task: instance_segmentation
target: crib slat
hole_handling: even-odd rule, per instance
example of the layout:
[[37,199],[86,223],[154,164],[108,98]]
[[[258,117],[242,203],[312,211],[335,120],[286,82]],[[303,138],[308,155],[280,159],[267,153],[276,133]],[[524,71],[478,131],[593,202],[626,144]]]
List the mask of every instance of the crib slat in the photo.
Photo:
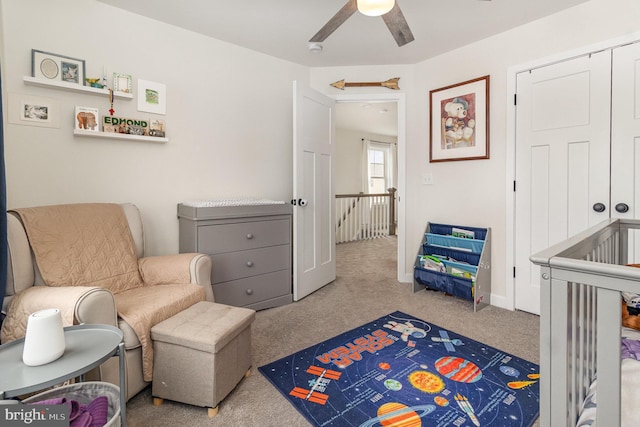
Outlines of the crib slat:
[[576,401],[580,396],[581,393],[579,367],[578,358],[579,330],[578,332],[579,320],[579,313],[577,289],[580,285],[572,283],[568,283],[569,290],[568,297],[568,310],[570,322],[569,349],[569,355],[567,359],[573,361],[567,368],[569,377],[568,380],[569,391],[568,395],[569,401],[569,420],[577,419],[578,413],[576,407]]
[[619,309],[614,311],[610,308],[620,306],[620,292],[599,288],[597,292],[598,304],[597,314],[598,318],[598,327],[597,334],[598,338],[597,347],[598,358],[597,363],[597,424],[603,426],[620,426],[620,417],[621,393],[620,388],[620,360],[621,354],[620,313]]
[[551,298],[550,271],[549,267],[542,266],[540,269],[540,312],[540,405],[540,426],[551,426],[551,364],[551,333],[552,329],[551,320]]
[[587,308],[586,295],[588,291],[588,287],[582,284],[574,284],[578,288],[577,297],[577,302],[579,313],[579,333],[577,337],[578,342],[577,343],[578,350],[577,357],[577,370],[578,372],[576,377],[578,390],[577,397],[577,402],[582,402],[585,396],[589,381],[587,374],[588,336],[587,337],[588,325]]
[[590,379],[594,377],[597,368],[596,365],[597,360],[596,355],[596,345],[597,317],[597,289],[594,287],[590,287],[589,295],[591,299],[589,319],[590,319],[589,330],[590,335],[589,352],[589,377]]
[[[551,420],[567,420],[568,415],[567,410],[569,406],[569,368],[567,364],[570,356],[569,351],[569,323],[570,319],[567,315],[563,316],[555,316],[551,315],[550,324],[550,348],[545,349],[549,351],[551,367],[549,371],[549,379],[553,381],[553,385],[550,390]],[[551,293],[550,298],[554,306],[563,307],[562,312],[569,313],[569,290],[567,281],[561,280],[551,279]],[[556,425],[549,423],[540,425]],[[545,347],[549,347],[549,343],[546,343]],[[564,334],[560,331],[566,331]]]

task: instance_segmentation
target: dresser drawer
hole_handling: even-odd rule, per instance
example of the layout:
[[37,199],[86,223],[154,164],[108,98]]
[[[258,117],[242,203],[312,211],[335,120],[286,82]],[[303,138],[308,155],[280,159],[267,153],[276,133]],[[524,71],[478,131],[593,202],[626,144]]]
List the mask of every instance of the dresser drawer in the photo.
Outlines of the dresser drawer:
[[198,228],[198,252],[212,255],[221,253],[286,244],[290,243],[290,222],[287,218],[286,219],[272,220],[249,222],[241,222],[228,224],[212,225],[202,226]]
[[290,269],[291,263],[291,248],[289,244],[277,246],[226,253],[211,256],[212,260],[212,277],[211,279],[213,284],[271,272],[286,269]]
[[291,294],[291,270],[282,270],[279,271],[213,285],[213,290],[215,302],[223,304],[238,306],[245,306],[265,300],[274,298],[279,296]]

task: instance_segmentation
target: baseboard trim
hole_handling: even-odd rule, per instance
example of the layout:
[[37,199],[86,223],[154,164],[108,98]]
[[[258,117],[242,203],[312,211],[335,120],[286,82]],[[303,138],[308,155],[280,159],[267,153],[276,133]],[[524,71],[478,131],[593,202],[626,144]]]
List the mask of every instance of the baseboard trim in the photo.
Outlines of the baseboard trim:
[[498,295],[492,294],[491,293],[490,301],[491,305],[500,308],[506,309],[512,311],[507,303],[506,297]]

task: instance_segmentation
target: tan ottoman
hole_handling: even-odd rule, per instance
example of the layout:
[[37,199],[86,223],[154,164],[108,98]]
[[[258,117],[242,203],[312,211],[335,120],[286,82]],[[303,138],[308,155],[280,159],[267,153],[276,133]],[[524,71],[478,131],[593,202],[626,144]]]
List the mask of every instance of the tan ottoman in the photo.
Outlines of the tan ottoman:
[[217,406],[250,371],[252,361],[251,346],[251,324],[255,318],[255,310],[208,302],[200,302],[174,316],[154,326],[151,330],[154,352],[152,394],[154,398],[154,405],[158,406],[166,399],[209,408],[209,417],[215,416],[218,411]]

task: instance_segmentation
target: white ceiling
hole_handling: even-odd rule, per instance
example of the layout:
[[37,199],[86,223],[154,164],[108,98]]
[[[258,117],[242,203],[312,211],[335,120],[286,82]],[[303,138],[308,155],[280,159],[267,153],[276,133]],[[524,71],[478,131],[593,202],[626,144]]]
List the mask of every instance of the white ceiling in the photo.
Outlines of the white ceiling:
[[398,130],[398,125],[397,102],[338,102],[336,105],[336,128],[388,136],[397,136]]
[[397,0],[415,37],[415,41],[398,48],[381,17],[365,17],[357,12],[324,41],[322,53],[311,53],[308,49],[308,40],[345,4],[347,0],[180,0],[99,0],[104,3],[138,14],[276,57],[310,67],[363,65],[414,64],[465,45],[587,1],[581,0]]

